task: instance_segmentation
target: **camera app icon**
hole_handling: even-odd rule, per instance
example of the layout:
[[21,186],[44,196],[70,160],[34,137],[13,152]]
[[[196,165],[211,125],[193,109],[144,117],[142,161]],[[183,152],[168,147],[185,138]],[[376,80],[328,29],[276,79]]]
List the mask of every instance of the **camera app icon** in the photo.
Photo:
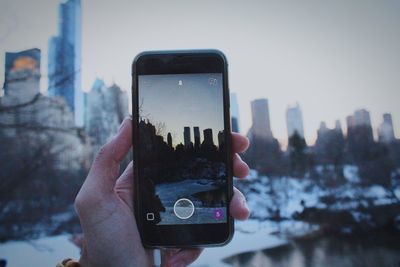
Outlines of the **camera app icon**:
[[217,79],[215,78],[210,78],[208,81],[210,86],[214,86],[217,85]]

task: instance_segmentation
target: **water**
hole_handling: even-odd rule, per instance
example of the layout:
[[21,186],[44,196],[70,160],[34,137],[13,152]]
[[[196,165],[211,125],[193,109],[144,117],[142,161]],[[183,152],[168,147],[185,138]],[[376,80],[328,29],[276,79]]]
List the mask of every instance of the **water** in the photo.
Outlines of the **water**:
[[[359,235],[344,236],[334,235],[322,235],[289,241],[275,235],[271,232],[276,228],[271,224],[260,224],[252,220],[237,224],[241,228],[246,228],[247,232],[237,230],[233,239],[227,246],[216,248],[206,248],[199,258],[190,266],[195,267],[211,266],[216,267],[240,266],[253,267],[375,267],[400,267],[400,234],[395,232],[388,232],[382,231]],[[0,244],[0,259],[6,259],[8,263],[7,267],[32,266],[53,266],[66,257],[79,258],[79,250],[70,240],[69,234],[52,237],[44,237],[37,240],[27,241],[12,241]]]
[[311,238],[304,238],[284,245],[271,248],[238,254],[227,258],[223,261],[232,266],[265,267],[350,267],[400,267],[400,237],[399,233],[380,232],[367,234],[347,236],[323,236]]

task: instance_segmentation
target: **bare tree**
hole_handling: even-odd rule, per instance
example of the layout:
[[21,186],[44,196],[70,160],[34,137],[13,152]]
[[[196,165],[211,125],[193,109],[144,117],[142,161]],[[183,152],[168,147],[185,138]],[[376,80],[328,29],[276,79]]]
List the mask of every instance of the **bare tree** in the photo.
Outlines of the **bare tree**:
[[[32,100],[22,103],[16,102],[5,106],[4,101],[0,101],[0,164],[1,168],[0,177],[0,220],[2,227],[0,233],[0,239],[15,238],[19,239],[12,227],[22,221],[34,223],[48,217],[47,215],[64,210],[70,204],[82,181],[83,177],[79,153],[82,146],[78,130],[73,125],[73,118],[67,106],[63,101],[38,94]],[[9,232],[9,237],[1,235]]]

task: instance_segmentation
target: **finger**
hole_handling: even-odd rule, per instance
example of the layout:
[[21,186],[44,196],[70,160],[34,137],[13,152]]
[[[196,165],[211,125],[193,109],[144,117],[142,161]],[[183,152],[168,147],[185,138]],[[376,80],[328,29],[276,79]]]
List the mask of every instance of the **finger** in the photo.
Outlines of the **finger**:
[[235,177],[239,178],[243,178],[247,176],[249,172],[249,168],[247,164],[247,162],[246,164],[236,152],[233,156],[233,173]]
[[128,152],[132,145],[132,119],[126,118],[122,123],[118,132],[110,141],[101,148],[96,157],[86,180],[85,183],[92,188],[96,190],[98,194],[105,194],[113,192],[115,183],[119,173],[119,165]]
[[161,251],[161,266],[166,267],[175,266],[179,267],[183,267],[188,265],[192,263],[198,258],[202,251],[202,249],[194,248],[196,249],[183,249],[179,250],[173,249],[166,249]]
[[115,189],[116,192],[125,203],[132,209],[133,209],[133,161],[131,161],[126,168],[120,177],[117,179]]
[[232,152],[235,153],[241,153],[246,151],[249,146],[249,142],[248,138],[238,133],[232,132]]
[[250,213],[250,211],[247,205],[246,200],[243,194],[235,187],[234,188],[234,194],[230,203],[230,213],[233,218],[240,220],[245,220],[249,217]]

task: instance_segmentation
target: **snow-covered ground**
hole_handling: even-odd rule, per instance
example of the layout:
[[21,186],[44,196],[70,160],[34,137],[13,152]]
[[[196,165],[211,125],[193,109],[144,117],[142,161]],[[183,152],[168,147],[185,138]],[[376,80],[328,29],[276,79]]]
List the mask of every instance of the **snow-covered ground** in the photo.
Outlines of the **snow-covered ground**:
[[[280,177],[272,178],[265,176],[258,176],[256,171],[252,171],[249,176],[249,179],[236,181],[236,185],[243,191],[247,199],[251,212],[252,218],[263,220],[275,219],[280,220],[292,220],[295,213],[300,213],[306,208],[312,207],[323,210],[338,211],[349,211],[352,215],[355,221],[361,223],[370,219],[368,215],[359,211],[361,206],[365,209],[384,205],[399,204],[400,190],[400,182],[394,179],[393,180],[394,185],[392,190],[376,184],[367,186],[361,185],[361,181],[358,175],[357,167],[348,165],[344,167],[344,174],[346,181],[332,187],[324,186],[310,179],[302,179],[291,177]],[[317,171],[323,172],[322,167],[319,171],[317,167]],[[328,202],[330,198],[332,203]]]
[[[17,241],[9,242],[0,245],[0,258],[6,259],[8,264],[7,267],[36,266],[55,266],[57,262],[69,257],[79,259],[79,250],[69,239],[69,235],[61,235],[54,237],[46,237],[33,241]],[[248,220],[250,221],[237,223],[238,230],[236,231],[232,241],[226,246],[222,247],[205,249],[199,258],[191,266],[204,266],[221,267],[230,266],[221,261],[225,258],[243,252],[256,250],[274,247],[280,245],[284,244],[288,241],[270,234],[276,230],[276,226],[260,223],[254,220]]]
[[[398,203],[400,195],[400,181],[394,179],[392,191],[379,185],[361,186],[356,167],[346,166],[344,170],[346,181],[332,188],[324,188],[311,180],[288,177],[271,178],[264,176],[258,176],[256,171],[251,171],[248,179],[234,182],[244,192],[253,218],[244,222],[235,222],[235,234],[231,242],[223,247],[205,249],[199,258],[191,266],[214,266],[218,267],[229,266],[221,260],[243,252],[262,250],[286,244],[293,236],[302,236],[319,230],[319,226],[294,219],[293,215],[301,212],[306,208],[316,208],[328,211],[349,211],[355,221],[363,225],[373,219],[366,211],[368,207],[377,207],[390,204]],[[7,267],[32,266],[55,266],[56,262],[66,257],[79,258],[79,250],[69,240],[69,235],[63,235],[52,237],[42,237],[33,241],[16,241],[0,244],[0,257],[8,261]],[[172,193],[169,197],[179,194],[186,194],[184,180],[183,184],[164,185],[163,191]],[[199,181],[195,188],[196,192],[213,189],[214,185],[205,181]],[[59,223],[69,218],[68,214],[53,216],[52,220]],[[334,197],[334,201],[330,203],[324,200],[328,197]],[[400,224],[400,215],[397,215],[395,223]],[[350,228],[342,231],[352,232]]]
[[80,249],[70,241],[68,235],[59,235],[61,236],[48,237],[44,237],[37,240],[27,241],[13,241],[2,244],[0,244],[0,259],[4,259],[8,261],[6,267],[38,266],[50,266],[48,267],[56,266],[57,263],[66,258],[79,258]]

